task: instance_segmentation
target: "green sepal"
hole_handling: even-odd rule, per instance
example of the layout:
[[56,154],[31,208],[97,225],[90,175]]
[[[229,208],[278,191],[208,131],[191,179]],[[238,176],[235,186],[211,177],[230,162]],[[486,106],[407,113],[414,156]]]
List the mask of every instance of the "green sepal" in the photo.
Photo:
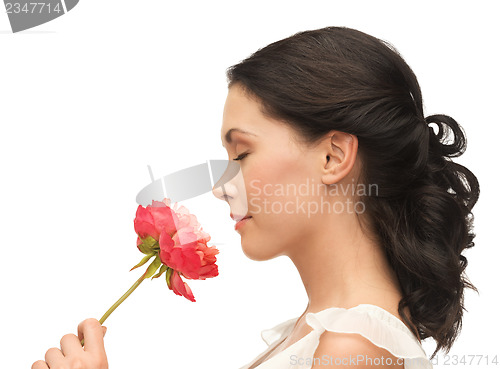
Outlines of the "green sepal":
[[131,269],[129,270],[131,271],[145,264],[151,257],[155,255],[154,251],[153,253],[149,254],[144,257],[143,258],[140,262]]
[[145,278],[149,278],[154,275],[154,274],[160,266],[162,264],[159,255],[157,255],[153,262],[149,265],[145,274]]
[[171,268],[167,268],[166,277],[166,281],[169,288],[170,290],[171,288],[171,283],[170,281],[171,275],[173,271],[173,269]]
[[144,239],[143,239],[139,237],[141,239],[142,243],[138,245],[139,250],[143,253],[145,254],[149,254],[159,250],[159,248],[158,241],[151,236],[149,236]]
[[152,277],[152,279],[160,277],[167,269],[168,267],[164,264],[162,264],[160,269],[158,273]]

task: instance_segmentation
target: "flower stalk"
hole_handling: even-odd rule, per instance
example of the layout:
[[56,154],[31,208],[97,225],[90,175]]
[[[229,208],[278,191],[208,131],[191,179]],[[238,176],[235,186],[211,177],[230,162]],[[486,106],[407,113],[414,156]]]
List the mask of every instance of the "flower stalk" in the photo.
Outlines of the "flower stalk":
[[[99,323],[102,325],[104,322],[119,305],[143,282],[143,280],[153,275],[156,271],[161,263],[159,256],[157,256],[154,260],[148,267],[144,274],[126,291],[124,295],[119,298],[106,312],[99,320]],[[81,340],[81,345],[84,346],[84,339]]]
[[[137,235],[136,245],[140,252],[144,255],[140,262],[130,269],[131,271],[146,264],[150,259],[154,258],[147,268],[146,272],[134,283],[124,295],[109,308],[98,322],[102,325],[115,309],[147,278],[155,279],[165,274],[166,284],[176,295],[183,296],[190,301],[195,302],[194,296],[189,286],[181,277],[196,280],[204,280],[218,275],[218,267],[216,263],[216,255],[220,252],[213,246],[208,246],[207,243],[211,238],[209,234],[203,231],[195,216],[188,211],[184,206],[178,207],[178,203],[170,208],[170,199],[166,198],[162,201],[154,201],[145,208],[141,205],[138,206],[134,223],[134,229]],[[83,338],[80,345],[84,346]]]

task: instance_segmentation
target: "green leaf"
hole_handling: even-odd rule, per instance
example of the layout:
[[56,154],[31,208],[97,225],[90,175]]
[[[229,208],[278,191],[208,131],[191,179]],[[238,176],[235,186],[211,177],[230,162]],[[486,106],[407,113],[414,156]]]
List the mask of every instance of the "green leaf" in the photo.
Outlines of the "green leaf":
[[173,269],[172,268],[168,268],[166,274],[166,281],[169,288],[171,289],[171,285],[170,281],[171,275],[173,271]]
[[149,236],[144,239],[143,239],[139,237],[141,239],[142,243],[138,245],[139,250],[143,253],[145,254],[149,254],[159,250],[159,248],[158,241],[151,236]]
[[145,274],[145,278],[148,278],[154,275],[154,274],[160,266],[162,264],[159,255],[157,255],[153,262],[150,264]]
[[152,277],[152,279],[160,277],[167,269],[168,267],[164,264],[162,264],[160,269],[158,273]]
[[147,247],[151,247],[151,248],[155,246],[155,243],[156,245],[158,241],[151,236],[149,236],[142,240],[144,245],[145,244]]
[[140,251],[144,254],[148,254],[152,252],[153,251],[152,249],[147,247],[142,243],[137,246]]
[[131,271],[145,264],[151,257],[155,255],[154,251],[153,253],[147,255],[136,265],[131,269],[129,270]]

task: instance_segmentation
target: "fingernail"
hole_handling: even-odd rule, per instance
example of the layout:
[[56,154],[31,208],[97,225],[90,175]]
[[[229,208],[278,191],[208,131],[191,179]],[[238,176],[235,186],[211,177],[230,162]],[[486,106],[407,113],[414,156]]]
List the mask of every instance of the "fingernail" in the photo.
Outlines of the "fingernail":
[[103,327],[104,331],[103,337],[104,337],[107,331],[107,327]]

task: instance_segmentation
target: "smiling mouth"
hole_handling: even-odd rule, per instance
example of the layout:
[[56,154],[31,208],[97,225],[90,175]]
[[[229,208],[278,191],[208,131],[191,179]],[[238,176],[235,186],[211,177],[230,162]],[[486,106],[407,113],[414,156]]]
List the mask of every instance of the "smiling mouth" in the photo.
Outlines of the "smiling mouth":
[[246,222],[246,220],[248,220],[252,218],[252,216],[247,216],[245,217],[240,220],[236,222],[235,226],[235,230],[239,230],[241,226],[242,227]]

